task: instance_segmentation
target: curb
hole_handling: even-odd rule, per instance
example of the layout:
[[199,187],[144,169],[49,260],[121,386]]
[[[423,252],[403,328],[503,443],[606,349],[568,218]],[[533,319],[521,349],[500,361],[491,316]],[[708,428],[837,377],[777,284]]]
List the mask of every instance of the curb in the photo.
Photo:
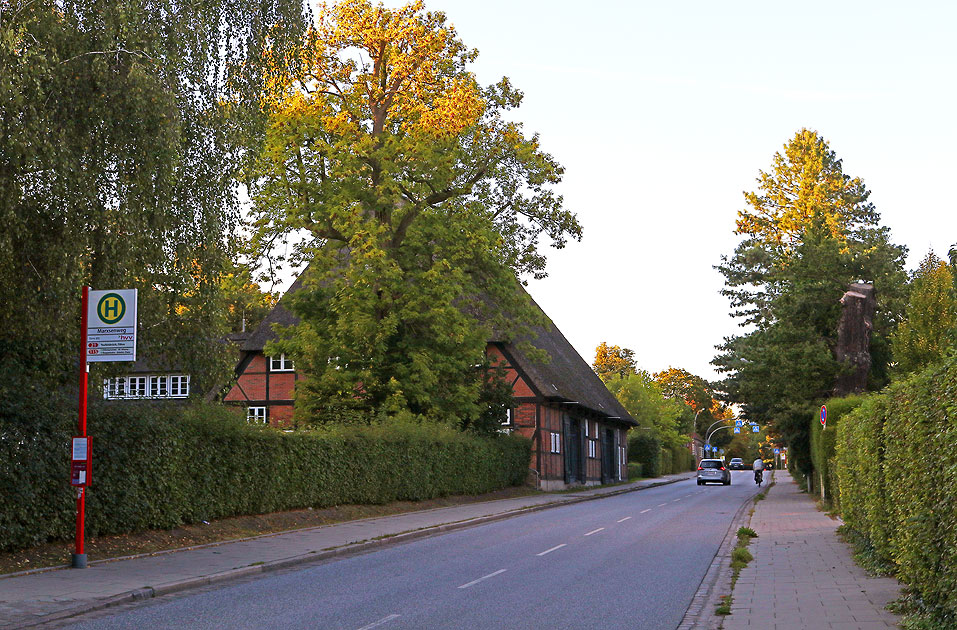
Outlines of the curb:
[[[743,503],[734,516],[732,522],[695,594],[689,607],[676,630],[719,630],[725,618],[713,614],[718,605],[720,589],[719,584],[722,577],[730,577],[731,553],[736,544],[738,528],[749,524],[752,516],[747,511],[755,506],[754,497],[762,493],[758,492]],[[764,493],[769,492],[773,481],[773,470],[768,486]]]
[[[586,496],[563,498],[547,503],[461,521],[441,524],[420,529],[353,543],[342,546],[199,577],[186,579],[155,586],[148,586],[48,614],[14,627],[23,628],[40,626],[72,617],[136,601],[149,599],[230,581],[254,575],[276,571],[300,565],[322,562],[337,558],[354,556],[372,552],[382,547],[402,544],[435,535],[467,528],[556,507],[600,499],[686,481],[694,478],[686,477],[656,482],[649,484]],[[247,538],[160,552],[97,561],[89,565],[160,555],[193,549],[216,546],[260,537]],[[66,568],[65,566],[33,570],[5,576],[11,577]],[[261,535],[274,537],[280,533]]]

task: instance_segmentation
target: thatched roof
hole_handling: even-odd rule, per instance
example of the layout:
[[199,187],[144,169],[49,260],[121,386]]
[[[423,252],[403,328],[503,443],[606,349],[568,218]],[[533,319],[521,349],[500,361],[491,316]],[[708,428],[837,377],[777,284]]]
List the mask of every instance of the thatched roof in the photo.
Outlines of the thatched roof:
[[[545,398],[556,401],[574,403],[608,419],[618,421],[629,426],[639,425],[622,406],[584,359],[574,348],[552,322],[548,328],[537,326],[532,329],[536,336],[510,342],[501,342],[510,356],[511,355],[531,381],[531,385]],[[547,362],[531,360],[522,349],[523,342],[545,351],[551,359]],[[540,306],[532,299],[532,304],[541,311]]]
[[[639,425],[621,405],[600,379],[554,324],[550,323],[549,327],[536,326],[531,329],[535,335],[512,341],[492,338],[491,342],[501,344],[531,381],[531,385],[547,400],[579,406],[611,421],[630,426]],[[267,342],[277,338],[272,325],[290,326],[298,323],[299,319],[284,306],[288,296],[294,293],[304,285],[302,273],[279,302],[243,344],[243,352],[261,352]],[[522,350],[524,342],[545,351],[551,359],[546,362],[530,359],[527,352]],[[533,299],[532,304],[541,311]]]
[[246,339],[241,347],[243,352],[262,352],[267,342],[278,339],[278,334],[273,330],[273,325],[289,326],[297,324],[300,320],[287,309],[284,303],[288,305],[288,298],[303,286],[303,272],[289,288],[277,304],[257,327]]

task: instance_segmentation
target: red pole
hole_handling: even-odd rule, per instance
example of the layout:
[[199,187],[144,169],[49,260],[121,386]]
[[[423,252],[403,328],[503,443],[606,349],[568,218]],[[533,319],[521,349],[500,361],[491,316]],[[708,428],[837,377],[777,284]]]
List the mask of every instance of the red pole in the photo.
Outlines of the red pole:
[[[88,380],[87,341],[89,286],[83,286],[81,304],[81,338],[79,392],[79,412],[78,425],[79,437],[86,437]],[[80,485],[77,500],[77,514],[75,544],[76,550],[72,560],[72,567],[77,568],[85,568],[87,564],[86,555],[84,551],[85,488]]]

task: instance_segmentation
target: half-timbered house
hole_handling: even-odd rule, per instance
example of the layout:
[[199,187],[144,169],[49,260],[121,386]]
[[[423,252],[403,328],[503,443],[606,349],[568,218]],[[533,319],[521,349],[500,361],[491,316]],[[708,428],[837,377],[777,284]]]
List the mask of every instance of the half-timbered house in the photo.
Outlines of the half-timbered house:
[[[637,424],[557,328],[553,325],[547,328],[537,326],[527,342],[547,353],[549,360],[532,360],[523,349],[523,344],[506,340],[490,340],[486,351],[492,364],[501,366],[512,388],[515,404],[501,430],[518,432],[532,440],[532,454],[529,466],[529,480],[532,485],[546,490],[559,489],[572,485],[594,485],[627,479],[627,430]],[[296,382],[303,377],[286,356],[267,356],[264,351],[266,344],[275,338],[274,325],[287,326],[297,324],[297,319],[281,301],[243,343],[235,383],[224,398],[226,403],[243,407],[248,421],[280,427],[292,422]],[[301,286],[301,276],[286,293],[291,294]]]

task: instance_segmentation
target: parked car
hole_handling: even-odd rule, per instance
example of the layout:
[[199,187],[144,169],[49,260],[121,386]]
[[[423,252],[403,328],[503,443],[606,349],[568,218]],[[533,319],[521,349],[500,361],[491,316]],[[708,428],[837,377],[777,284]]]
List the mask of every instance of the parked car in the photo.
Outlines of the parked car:
[[745,466],[742,458],[732,458],[729,463],[728,467],[732,470],[744,470]]
[[697,485],[702,485],[711,482],[721,483],[724,485],[731,485],[731,478],[730,471],[721,459],[702,459],[697,470]]

